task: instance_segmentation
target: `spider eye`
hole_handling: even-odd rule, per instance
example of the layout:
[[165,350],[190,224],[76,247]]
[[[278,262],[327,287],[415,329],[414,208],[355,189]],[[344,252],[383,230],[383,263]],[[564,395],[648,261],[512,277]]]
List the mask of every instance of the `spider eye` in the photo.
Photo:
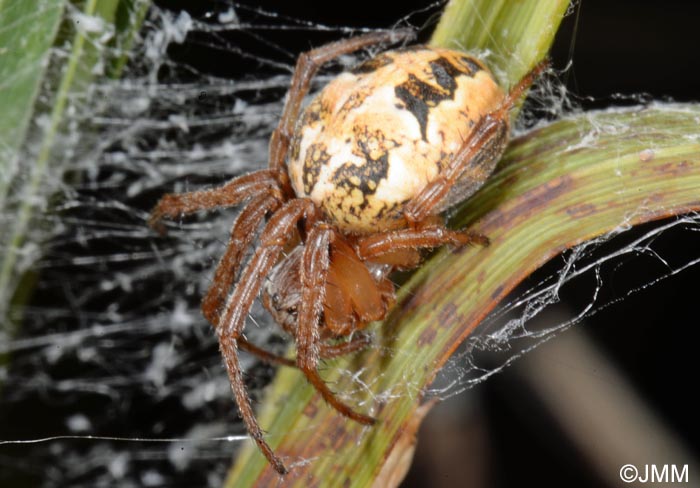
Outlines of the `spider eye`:
[[295,306],[291,306],[286,309],[286,313],[296,317],[297,313],[297,307]]

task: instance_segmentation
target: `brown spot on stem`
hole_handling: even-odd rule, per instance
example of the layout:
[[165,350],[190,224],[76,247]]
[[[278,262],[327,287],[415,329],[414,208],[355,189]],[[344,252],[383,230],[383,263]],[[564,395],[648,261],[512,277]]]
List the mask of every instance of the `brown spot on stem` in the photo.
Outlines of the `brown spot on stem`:
[[662,164],[654,167],[654,172],[674,177],[683,175],[694,169],[694,164],[686,159],[681,161],[674,161]]
[[516,198],[512,206],[494,211],[484,222],[483,228],[511,228],[518,222],[539,213],[545,208],[551,205],[553,201],[572,189],[574,185],[574,179],[569,175],[563,175],[547,182],[528,191]]
[[451,320],[457,312],[457,306],[453,303],[447,303],[441,310],[438,316],[438,323],[440,327],[444,327],[449,324]]
[[331,436],[331,443],[330,447],[335,450],[339,450],[343,446],[345,442],[345,437],[347,433],[346,429],[344,428],[342,424],[337,424],[333,430],[333,434]]
[[417,341],[417,345],[421,347],[432,344],[435,339],[437,332],[435,328],[431,326],[429,326],[422,332]]
[[303,411],[304,415],[310,418],[315,418],[318,412],[318,410],[314,402],[308,402]]
[[504,287],[503,285],[498,285],[494,290],[491,295],[491,300],[494,301],[500,298],[501,294],[503,293]]
[[573,218],[581,218],[589,216],[593,214],[597,211],[597,207],[595,205],[588,203],[581,203],[583,204],[574,205],[569,207],[565,210],[567,214]]

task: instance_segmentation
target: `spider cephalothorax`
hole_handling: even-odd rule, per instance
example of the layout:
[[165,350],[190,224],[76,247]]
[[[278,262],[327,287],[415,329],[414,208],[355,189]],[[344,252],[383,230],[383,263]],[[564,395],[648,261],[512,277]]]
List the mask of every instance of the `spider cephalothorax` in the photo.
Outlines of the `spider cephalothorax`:
[[[369,344],[368,336],[358,332],[370,322],[384,318],[395,301],[394,287],[387,274],[396,269],[411,269],[420,263],[420,250],[445,245],[488,244],[487,238],[467,230],[447,230],[439,213],[475,192],[491,173],[508,140],[510,109],[545,66],[542,62],[505,95],[481,61],[459,51],[418,46],[385,52],[336,77],[302,112],[301,104],[314,74],[324,62],[376,43],[406,40],[411,34],[398,32],[371,34],[336,42],[300,55],[279,125],[271,136],[269,168],[235,178],[221,187],[189,193],[164,195],[153,210],[149,224],[162,230],[161,220],[204,210],[245,204],[233,226],[231,240],[215,272],[214,280],[202,303],[203,314],[216,329],[223,358],[244,423],[260,449],[280,475],[287,470],[264,439],[247,395],[237,352],[241,348],[268,361],[298,367],[328,403],[346,417],[364,424],[373,424],[374,418],[357,412],[337,399],[317,372],[318,360],[355,352]],[[247,314],[261,290],[264,304],[280,326],[296,340],[296,362],[279,357],[246,341],[242,334]],[[255,251],[244,267],[243,258],[257,237]]]

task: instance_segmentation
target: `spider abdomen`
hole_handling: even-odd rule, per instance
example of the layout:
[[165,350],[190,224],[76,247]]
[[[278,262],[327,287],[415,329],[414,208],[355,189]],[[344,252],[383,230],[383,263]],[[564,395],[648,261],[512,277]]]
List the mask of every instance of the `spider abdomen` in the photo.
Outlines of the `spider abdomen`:
[[[292,184],[297,196],[311,198],[340,230],[347,233],[362,234],[404,227],[403,206],[446,168],[479,119],[499,107],[504,99],[504,93],[484,66],[476,59],[459,51],[422,47],[417,47],[382,53],[331,81],[308,106],[297,124],[287,164]],[[491,145],[493,150],[482,153],[474,175],[465,174],[447,198],[452,204],[456,193],[464,199],[479,187],[502,152],[507,136],[507,121]]]

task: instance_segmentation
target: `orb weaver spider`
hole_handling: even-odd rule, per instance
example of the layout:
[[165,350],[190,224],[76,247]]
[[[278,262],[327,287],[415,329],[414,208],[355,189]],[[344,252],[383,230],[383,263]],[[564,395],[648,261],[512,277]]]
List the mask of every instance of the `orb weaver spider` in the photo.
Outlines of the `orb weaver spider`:
[[[509,111],[548,64],[542,61],[505,94],[481,61],[460,51],[422,46],[411,46],[381,53],[333,79],[302,111],[302,102],[318,69],[329,60],[373,45],[410,39],[409,31],[372,33],[328,44],[299,55],[281,118],[270,139],[268,168],[242,175],[217,188],[163,196],[150,214],[150,226],[163,231],[162,219],[244,204],[233,226],[229,244],[216,269],[213,282],[202,302],[203,315],[215,328],[232,389],[247,430],[276,471],[284,475],[288,469],[266,442],[247,393],[239,360],[239,348],[270,362],[298,367],[326,402],[341,414],[366,426],[376,421],[339,400],[318,374],[318,361],[358,351],[371,343],[368,336],[360,332],[368,323],[384,318],[395,301],[394,285],[387,277],[392,270],[416,268],[421,260],[420,250],[446,245],[488,244],[488,238],[470,230],[450,230],[439,214],[474,193],[491,174],[509,138]],[[262,290],[264,304],[278,324],[296,340],[296,361],[279,357],[247,341],[243,335],[244,323],[254,301]],[[258,237],[252,258],[244,265],[244,255]]]

